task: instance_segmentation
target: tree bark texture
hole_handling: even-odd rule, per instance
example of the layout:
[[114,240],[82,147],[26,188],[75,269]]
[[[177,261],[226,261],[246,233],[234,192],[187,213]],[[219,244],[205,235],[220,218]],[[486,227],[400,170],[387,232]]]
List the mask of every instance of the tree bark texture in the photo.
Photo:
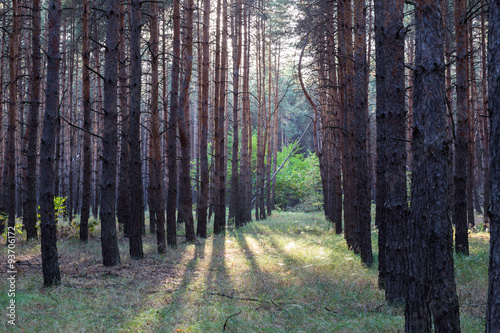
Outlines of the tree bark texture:
[[103,134],[103,139],[102,168],[100,216],[101,220],[101,238],[103,262],[103,266],[114,266],[120,264],[119,248],[118,248],[116,224],[116,172],[117,150],[117,94],[118,64],[119,26],[118,24],[120,0],[108,0],[107,17],[107,27],[104,84],[104,98],[103,119],[104,123]]
[[130,177],[130,257],[137,259],[142,259],[144,255],[143,250],[141,229],[143,225],[144,217],[143,187],[142,176],[140,124],[141,102],[141,51],[140,47],[141,33],[141,0],[133,0],[131,3],[131,36],[130,40],[131,84],[130,117],[129,119]]
[[468,162],[469,156],[468,152],[469,138],[468,103],[468,81],[467,77],[468,69],[468,63],[467,46],[468,40],[466,15],[467,15],[467,0],[455,0],[455,30],[457,54],[456,67],[457,122],[454,160],[455,164],[453,222],[456,228],[455,243],[456,253],[469,254],[468,244],[467,203],[466,189],[468,178]]
[[44,175],[40,180],[40,209],[41,231],[41,248],[44,285],[52,285],[60,283],[61,279],[58,262],[56,221],[54,211],[54,181],[55,141],[56,123],[58,116],[59,88],[59,74],[60,54],[59,50],[60,38],[61,12],[61,4],[60,0],[51,0],[48,6],[49,11],[47,25],[48,36],[47,59],[45,107],[41,145],[40,152],[41,156],[40,165],[40,174]]
[[489,4],[489,24],[488,47],[488,105],[490,120],[490,180],[491,188],[490,205],[488,213],[490,221],[490,247],[489,280],[488,299],[486,317],[486,333],[500,332],[500,68],[498,65],[500,62],[500,1],[496,0],[491,0]]
[[27,141],[27,161],[26,184],[26,196],[23,209],[23,222],[25,227],[28,240],[38,238],[36,226],[37,220],[37,185],[38,135],[39,119],[40,97],[41,58],[40,45],[41,21],[41,9],[39,0],[32,1],[32,12],[33,16],[32,23],[32,61],[30,87],[31,99],[28,123],[28,128],[26,133]]
[[421,0],[416,5],[416,42],[414,100],[414,119],[412,137],[412,175],[411,204],[408,229],[408,262],[405,316],[405,332],[431,332],[431,320],[436,332],[460,332],[459,309],[454,277],[452,228],[449,216],[448,171],[449,137],[447,133],[445,95],[445,73],[443,35],[443,19],[439,0]]
[[377,125],[376,224],[379,230],[379,285],[385,289],[386,300],[390,303],[403,302],[405,294],[406,250],[405,244],[408,214],[406,173],[406,144],[405,140],[406,132],[404,50],[404,42],[403,17],[404,1],[393,2],[382,0],[375,0],[375,24],[377,99]]

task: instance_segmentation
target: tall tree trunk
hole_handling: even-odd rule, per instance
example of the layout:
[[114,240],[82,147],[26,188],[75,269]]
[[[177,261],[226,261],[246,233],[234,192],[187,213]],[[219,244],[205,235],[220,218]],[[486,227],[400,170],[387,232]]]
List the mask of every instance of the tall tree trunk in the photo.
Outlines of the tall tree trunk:
[[468,235],[466,186],[468,179],[467,175],[469,135],[468,106],[468,84],[467,75],[468,71],[467,54],[467,43],[468,45],[466,16],[467,10],[467,0],[455,0],[455,22],[457,57],[456,73],[457,115],[457,126],[455,146],[455,172],[454,187],[455,193],[454,198],[453,221],[456,227],[455,246],[457,253],[468,254]]
[[356,219],[355,223],[358,234],[356,238],[355,244],[359,244],[362,262],[369,267],[373,264],[373,260],[371,242],[371,198],[369,188],[367,141],[368,115],[366,111],[368,101],[367,97],[366,82],[367,78],[366,49],[366,25],[365,0],[359,0],[354,2],[354,34],[355,38],[354,49],[355,78],[354,79],[354,93],[355,99],[353,120],[355,124],[353,129],[355,138],[354,165],[356,176],[356,185],[354,205],[356,208]]
[[142,259],[144,255],[143,250],[141,229],[143,225],[144,213],[141,153],[140,144],[141,139],[140,132],[141,89],[141,52],[140,48],[141,32],[141,0],[133,0],[131,4],[131,37],[130,41],[131,81],[131,95],[129,123],[130,165],[130,257],[137,259]]
[[207,149],[208,145],[208,122],[209,100],[210,77],[209,76],[210,54],[210,4],[210,0],[203,0],[203,30],[202,53],[202,66],[201,79],[202,83],[201,87],[202,91],[201,93],[202,97],[201,103],[200,122],[201,133],[200,138],[200,187],[197,205],[197,233],[198,237],[207,238],[207,215],[208,201],[209,179],[209,173]]
[[116,219],[115,215],[116,209],[116,172],[117,150],[117,82],[119,34],[119,26],[118,24],[120,0],[108,0],[107,17],[107,26],[104,86],[104,107],[103,111],[104,115],[102,170],[101,208],[100,212],[101,224],[101,238],[103,262],[103,266],[114,266],[120,263],[119,249],[117,240]]
[[498,65],[500,62],[500,5],[499,1],[490,1],[489,8],[488,62],[488,104],[490,119],[490,160],[491,190],[490,205],[488,213],[491,227],[490,236],[489,288],[488,289],[488,298],[486,316],[486,333],[500,332],[500,223],[500,68]]
[[156,224],[155,228],[157,236],[157,247],[158,253],[164,253],[166,249],[165,234],[165,216],[162,183],[161,145],[159,111],[159,83],[158,79],[159,75],[158,64],[159,51],[158,22],[158,3],[151,3],[151,19],[150,23],[151,49],[151,70],[152,78],[151,101],[150,151],[151,163],[149,189],[149,194],[151,202],[150,213],[150,221],[154,221]]
[[11,229],[15,226],[16,204],[16,159],[15,148],[16,144],[17,112],[17,81],[18,77],[17,70],[17,55],[19,46],[18,42],[19,26],[19,0],[12,0],[12,30],[9,39],[9,94],[7,123],[7,136],[4,168],[4,177],[6,181],[7,188],[4,192],[4,200],[6,212],[8,216],[8,225]]
[[40,165],[40,174],[46,175],[40,179],[40,208],[41,230],[41,244],[42,262],[44,285],[52,285],[60,283],[61,280],[58,262],[57,241],[57,231],[54,210],[54,181],[55,139],[56,121],[58,117],[59,89],[59,75],[60,53],[59,49],[60,39],[61,11],[61,4],[60,0],[51,0],[48,6],[49,11],[47,25],[48,34],[47,59],[47,76],[43,130],[40,152],[41,156]]
[[379,229],[379,285],[385,289],[386,298],[389,303],[402,302],[405,296],[406,251],[405,245],[408,210],[407,199],[406,170],[406,143],[404,139],[406,134],[404,51],[404,31],[400,29],[403,24],[403,17],[404,1],[391,2],[382,0],[375,0],[375,28],[377,87],[377,128],[376,223]]
[[41,17],[40,0],[34,0],[32,3],[32,12],[33,16],[32,23],[32,60],[30,87],[31,101],[28,122],[28,127],[26,135],[27,139],[27,148],[26,197],[23,210],[23,222],[25,227],[28,240],[37,238],[37,231],[36,227],[37,219],[37,165],[39,113],[40,101],[41,54],[40,49]]
[[436,332],[460,332],[459,309],[454,277],[452,228],[449,216],[448,175],[448,143],[449,137],[447,133],[445,95],[445,72],[443,38],[443,23],[440,2],[436,0],[422,0],[416,4],[416,41],[414,103],[414,118],[412,138],[412,170],[411,207],[408,228],[408,263],[405,317],[405,332],[431,332],[431,320]]
[[177,246],[176,227],[177,186],[177,121],[179,105],[178,95],[179,89],[180,57],[180,7],[179,0],[174,0],[173,5],[173,44],[172,67],[171,76],[172,74],[171,91],[171,95],[168,135],[168,176],[169,180],[168,187],[167,212],[167,244],[172,247]]
[[117,194],[117,215],[118,221],[123,227],[124,237],[130,237],[130,179],[129,130],[130,124],[127,85],[127,63],[125,29],[125,5],[122,3],[120,7],[120,15],[119,19],[120,33],[119,56],[119,96],[121,119],[121,130],[119,176]]
[[481,79],[482,83],[482,114],[480,118],[483,134],[483,154],[484,176],[484,198],[483,207],[484,215],[483,222],[487,221],[491,195],[490,174],[490,151],[489,128],[488,105],[487,77],[486,72],[487,65],[486,42],[486,26],[485,22],[487,13],[484,4],[485,0],[481,0],[481,6],[483,9],[481,12],[481,47],[482,69],[482,75]]
[[239,186],[241,194],[240,202],[241,210],[241,218],[243,224],[251,221],[251,199],[250,165],[251,156],[249,152],[251,141],[250,107],[249,90],[249,58],[250,46],[249,29],[250,31],[249,19],[250,15],[249,6],[245,3],[243,18],[243,51],[242,85],[242,123],[241,146],[240,180]]
[[241,52],[242,47],[241,42],[241,0],[233,0],[234,19],[232,31],[233,37],[233,121],[233,136],[232,159],[231,195],[230,204],[230,217],[234,218],[235,227],[243,226],[243,220],[241,214],[241,193],[239,187],[239,175],[238,171],[239,157],[239,91]]
[[191,179],[190,170],[191,172],[191,142],[189,124],[189,88],[192,72],[193,54],[193,20],[194,4],[193,0],[185,0],[184,8],[185,12],[185,23],[183,53],[183,70],[184,74],[181,85],[179,100],[178,118],[179,134],[181,153],[181,163],[180,186],[182,193],[179,209],[179,214],[185,223],[186,237],[187,242],[193,242],[196,240],[195,236],[194,223],[192,211],[192,202]]

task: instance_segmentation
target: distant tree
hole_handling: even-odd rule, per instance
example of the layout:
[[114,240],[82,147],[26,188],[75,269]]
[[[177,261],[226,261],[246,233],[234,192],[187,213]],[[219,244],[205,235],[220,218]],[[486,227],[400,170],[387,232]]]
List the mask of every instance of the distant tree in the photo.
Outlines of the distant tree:
[[165,210],[163,196],[161,154],[161,145],[159,111],[159,82],[158,59],[159,55],[158,18],[158,4],[154,1],[151,5],[150,35],[151,63],[152,84],[151,95],[151,108],[150,143],[150,170],[149,193],[151,205],[150,210],[150,224],[155,225],[155,229],[157,236],[157,247],[158,253],[164,253],[166,249],[165,238]]
[[210,79],[209,75],[210,55],[210,0],[203,0],[203,28],[202,51],[201,55],[202,59],[201,86],[201,94],[200,127],[201,131],[200,136],[200,182],[199,193],[197,203],[197,237],[207,238],[207,215],[209,188],[209,174],[208,157],[207,153],[208,149],[208,122],[209,100],[209,95]]
[[33,17],[32,22],[32,62],[30,84],[30,88],[31,100],[28,121],[28,127],[26,135],[27,141],[27,153],[26,192],[26,196],[23,209],[23,221],[26,231],[28,240],[37,238],[37,231],[36,227],[37,219],[37,172],[39,119],[40,97],[41,61],[41,49],[40,45],[41,23],[41,9],[39,0],[34,0],[32,3],[32,13]]
[[130,237],[130,183],[129,132],[130,122],[129,118],[128,89],[128,73],[126,47],[125,5],[123,2],[120,7],[120,14],[119,18],[120,32],[119,57],[119,96],[121,120],[120,162],[119,165],[119,177],[117,189],[117,215],[118,221],[123,227],[124,237]]
[[177,122],[179,103],[178,97],[179,89],[180,61],[180,7],[179,0],[173,0],[173,50],[172,59],[170,105],[170,113],[168,123],[168,178],[167,217],[167,244],[172,247],[177,246],[176,227],[177,188]]
[[489,283],[487,309],[486,316],[486,333],[500,332],[500,281],[498,278],[500,274],[500,68],[498,65],[500,62],[500,2],[496,0],[489,1],[489,23],[488,46],[488,106],[490,118],[490,160],[491,190],[490,205],[488,213],[490,221],[490,251],[489,274]]
[[240,206],[242,223],[246,223],[251,221],[251,202],[252,198],[251,173],[251,148],[252,140],[250,105],[250,94],[249,90],[250,70],[250,6],[245,2],[242,18],[243,24],[243,48],[242,87],[241,96],[242,94],[242,113],[241,146],[240,177]]
[[19,46],[18,42],[19,30],[19,0],[12,0],[12,28],[9,38],[9,51],[8,55],[9,63],[9,94],[7,120],[7,131],[4,161],[4,184],[2,192],[3,197],[2,199],[5,211],[8,216],[8,227],[15,227],[16,203],[16,140],[17,116],[18,72],[18,52]]
[[243,223],[243,219],[241,215],[241,193],[239,187],[239,114],[239,89],[240,75],[241,53],[242,46],[241,41],[241,4],[240,0],[233,0],[233,6],[234,18],[232,21],[232,25],[233,67],[233,137],[232,158],[231,167],[232,165],[231,187],[230,210],[229,218],[234,218],[235,226],[241,226]]
[[408,230],[408,261],[405,318],[405,332],[431,332],[432,323],[436,332],[460,332],[459,308],[454,277],[453,256],[453,236],[451,222],[449,217],[448,172],[449,137],[447,133],[445,95],[445,75],[443,21],[440,0],[423,0],[416,3],[415,31],[416,35],[415,52],[414,106],[412,140],[412,165],[411,200]]
[[455,246],[457,253],[469,254],[468,241],[467,206],[468,205],[466,191],[467,182],[470,181],[468,174],[468,162],[469,156],[468,152],[469,140],[468,98],[468,50],[467,45],[468,41],[467,24],[467,0],[455,0],[455,25],[456,47],[457,56],[456,65],[457,124],[454,160],[455,164],[454,187],[455,192],[454,194],[453,221],[456,227]]
[[61,4],[60,0],[51,0],[48,5],[48,14],[47,29],[48,33],[47,56],[47,64],[45,98],[45,108],[42,137],[40,151],[41,156],[40,163],[40,174],[44,175],[40,180],[40,204],[41,246],[42,262],[44,285],[52,285],[60,283],[61,279],[58,261],[56,220],[54,214],[54,177],[55,143],[56,121],[58,117],[59,91],[60,37],[61,15]]

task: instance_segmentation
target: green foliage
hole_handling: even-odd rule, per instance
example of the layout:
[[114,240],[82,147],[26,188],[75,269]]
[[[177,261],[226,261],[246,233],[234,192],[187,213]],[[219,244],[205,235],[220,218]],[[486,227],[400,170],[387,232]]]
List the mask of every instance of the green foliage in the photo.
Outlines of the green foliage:
[[[54,206],[55,216],[57,220],[59,217],[63,217],[66,213],[66,209],[65,202],[67,199],[67,197],[54,197]],[[41,216],[39,213],[37,215],[38,221],[39,223],[40,222]],[[40,206],[39,205],[38,210],[39,211],[40,210]],[[38,227],[38,222],[37,224]]]
[[[303,211],[316,210],[321,207],[321,182],[319,170],[319,162],[316,154],[310,154],[298,153],[299,147],[292,155],[276,177],[276,205],[283,210],[288,210],[292,208]],[[282,163],[290,153],[293,148],[293,144],[284,148],[283,151],[278,153],[278,166]]]
[[[17,234],[22,235],[24,232],[22,224],[20,221],[22,219],[16,219],[15,230],[15,234]],[[2,234],[3,239],[7,239],[9,228],[5,227],[4,232]],[[5,222],[7,220],[7,216],[4,212],[0,212],[0,219],[4,219]]]

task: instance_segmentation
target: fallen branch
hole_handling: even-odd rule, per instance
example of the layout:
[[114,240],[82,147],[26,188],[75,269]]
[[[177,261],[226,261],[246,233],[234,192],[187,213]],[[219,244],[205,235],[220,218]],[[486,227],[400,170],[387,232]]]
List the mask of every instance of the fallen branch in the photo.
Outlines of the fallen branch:
[[227,324],[229,319],[242,313],[241,309],[239,312],[231,315],[225,320],[223,327],[223,331],[227,330],[226,329]]

